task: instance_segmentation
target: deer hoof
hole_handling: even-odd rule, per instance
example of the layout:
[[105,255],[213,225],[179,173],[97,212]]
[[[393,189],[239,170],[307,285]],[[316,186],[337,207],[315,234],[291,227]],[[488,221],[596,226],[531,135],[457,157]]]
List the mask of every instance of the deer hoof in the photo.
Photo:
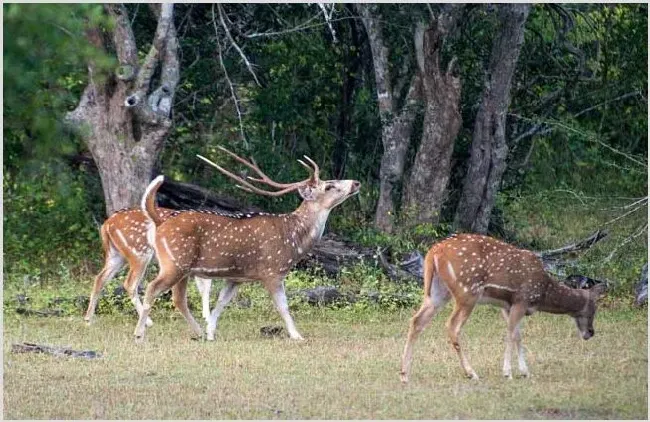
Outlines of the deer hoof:
[[143,344],[144,342],[144,335],[135,335],[134,338],[135,343],[138,344]]
[[472,380],[477,381],[479,380],[479,376],[474,372],[472,372],[467,376]]
[[408,376],[408,375],[404,373],[400,373],[400,379],[402,384],[408,384],[409,381]]
[[92,325],[93,321],[94,322],[92,317],[86,317],[88,316],[84,317],[84,321],[85,321],[87,326]]

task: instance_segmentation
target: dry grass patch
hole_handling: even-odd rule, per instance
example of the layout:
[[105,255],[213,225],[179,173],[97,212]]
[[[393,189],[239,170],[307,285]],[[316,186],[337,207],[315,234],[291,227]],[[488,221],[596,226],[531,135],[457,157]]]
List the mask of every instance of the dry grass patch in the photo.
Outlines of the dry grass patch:
[[[222,418],[269,419],[322,419],[515,418],[647,418],[647,312],[623,309],[602,311],[595,322],[596,336],[587,342],[578,339],[573,323],[569,318],[538,314],[525,320],[524,336],[532,378],[507,381],[501,378],[504,324],[495,308],[478,308],[464,329],[463,339],[473,366],[482,380],[474,382],[464,379],[455,355],[444,335],[444,323],[450,309],[438,315],[417,344],[410,385],[401,386],[398,375],[399,361],[411,312],[384,314],[375,311],[317,310],[295,312],[297,324],[307,341],[299,344],[283,338],[266,338],[260,335],[260,326],[281,323],[272,309],[254,310],[229,309],[224,315],[215,343],[190,340],[186,323],[175,315],[159,313],[144,345],[135,345],[131,337],[136,317],[100,317],[92,327],[86,327],[80,318],[20,318],[6,314],[4,337],[4,416],[9,419],[218,419]],[[10,353],[11,343],[25,341],[97,350],[105,354],[103,358],[89,361],[40,355]]]

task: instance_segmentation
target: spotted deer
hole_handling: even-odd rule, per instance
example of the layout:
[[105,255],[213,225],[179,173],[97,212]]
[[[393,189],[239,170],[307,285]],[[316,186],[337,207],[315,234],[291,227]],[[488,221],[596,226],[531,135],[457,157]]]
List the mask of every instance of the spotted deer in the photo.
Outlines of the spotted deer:
[[437,312],[453,297],[455,303],[452,314],[447,322],[447,333],[450,341],[458,355],[463,369],[469,378],[478,379],[460,345],[459,338],[460,331],[476,304],[492,304],[501,307],[503,316],[507,324],[506,346],[503,367],[503,376],[511,380],[511,353],[515,345],[518,356],[519,372],[526,378],[529,374],[523,351],[520,330],[520,323],[524,316],[539,311],[573,316],[582,339],[586,340],[594,336],[593,321],[596,310],[596,300],[604,291],[604,284],[597,285],[588,290],[573,289],[561,284],[545,272],[541,260],[532,252],[517,248],[490,237],[471,234],[455,235],[432,246],[425,257],[424,266],[424,299],[420,308],[411,320],[406,344],[403,353],[400,373],[402,382],[407,384],[412,358],[413,346],[419,335]]
[[[148,219],[140,208],[119,210],[107,219],[101,227],[100,231],[105,257],[104,266],[100,273],[96,276],[84,320],[90,324],[93,320],[100,293],[106,283],[110,280],[128,263],[129,270],[123,285],[136,309],[138,316],[141,312],[142,305],[137,292],[138,287],[144,276],[147,267],[153,255],[153,250],[148,244],[146,235]],[[202,316],[207,320],[210,314],[209,297],[212,283],[210,279],[196,277],[195,281],[202,298]],[[175,215],[176,211],[164,208],[158,208],[158,213],[163,220]],[[146,322],[149,327],[153,324],[149,317]]]
[[143,300],[143,310],[135,330],[136,341],[143,340],[146,328],[145,322],[155,298],[162,292],[171,288],[176,306],[186,319],[194,333],[200,337],[203,333],[187,308],[186,293],[187,276],[193,275],[226,279],[226,284],[219,294],[218,301],[209,318],[206,330],[207,340],[214,340],[218,318],[235,294],[240,283],[248,281],[260,281],[271,296],[291,339],[302,340],[288,309],[283,279],[293,265],[301,259],[321,236],[331,210],[359,191],[360,183],[354,180],[319,180],[319,166],[306,156],[311,166],[302,161],[297,160],[310,171],[310,176],[302,181],[291,183],[279,183],[272,180],[260,170],[254,160],[248,161],[223,148],[218,148],[255,172],[259,178],[247,177],[252,182],[262,183],[275,189],[271,191],[262,189],[203,157],[200,158],[239,183],[239,187],[254,193],[275,197],[296,191],[304,199],[297,209],[286,214],[250,213],[240,215],[226,216],[196,211],[186,211],[164,220],[154,205],[155,195],[164,178],[159,175],[148,187],[142,201],[142,209],[151,221],[149,241],[154,247],[160,270],[155,279],[147,286]]

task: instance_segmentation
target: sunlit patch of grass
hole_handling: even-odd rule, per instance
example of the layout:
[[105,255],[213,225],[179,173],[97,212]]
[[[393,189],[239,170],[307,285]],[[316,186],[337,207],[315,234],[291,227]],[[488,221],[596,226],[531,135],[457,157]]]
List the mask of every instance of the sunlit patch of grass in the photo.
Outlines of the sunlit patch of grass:
[[[410,384],[401,386],[398,375],[399,362],[411,311],[385,312],[369,309],[302,309],[294,315],[298,326],[308,341],[297,343],[284,338],[267,338],[260,336],[260,326],[282,324],[272,307],[254,309],[227,309],[220,324],[216,342],[191,341],[186,323],[175,313],[158,311],[145,343],[137,346],[131,338],[136,318],[127,316],[100,316],[94,325],[87,327],[80,318],[23,318],[5,314],[4,349],[4,409],[6,418],[201,419],[239,418],[254,419],[319,419],[500,418],[647,418],[647,313],[626,308],[602,310],[595,324],[597,335],[587,342],[578,339],[573,321],[567,317],[540,314],[526,319],[523,332],[532,378],[508,381],[501,378],[504,324],[496,308],[478,307],[464,328],[462,340],[473,367],[482,378],[477,383],[464,379],[456,356],[446,340],[444,325],[451,309],[442,310],[417,343]],[[11,343],[24,341],[97,350],[105,355],[100,359],[87,361],[32,354],[11,354]]]

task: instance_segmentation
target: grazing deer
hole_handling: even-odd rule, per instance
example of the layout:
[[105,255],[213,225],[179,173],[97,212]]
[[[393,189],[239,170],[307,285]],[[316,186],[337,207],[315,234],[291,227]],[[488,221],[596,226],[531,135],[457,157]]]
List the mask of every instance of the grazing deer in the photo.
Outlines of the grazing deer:
[[171,287],[176,308],[182,313],[197,336],[202,336],[202,331],[187,308],[186,293],[187,276],[194,275],[226,279],[226,284],[219,294],[218,301],[209,318],[206,330],[207,340],[214,340],[218,318],[231,299],[235,296],[239,283],[246,281],[260,281],[272,297],[276,308],[283,319],[291,339],[302,340],[289,312],[284,285],[284,279],[290,268],[304,256],[321,236],[331,210],[359,191],[360,183],[354,180],[319,180],[319,166],[306,156],[312,167],[299,160],[310,172],[310,177],[302,181],[288,184],[273,181],[260,170],[254,160],[248,161],[223,148],[218,148],[255,172],[260,178],[248,177],[251,181],[263,183],[279,190],[269,191],[261,189],[205,158],[198,156],[224,174],[240,183],[239,187],[255,193],[275,197],[297,191],[304,201],[296,210],[287,214],[250,213],[227,216],[197,211],[185,211],[164,220],[154,205],[155,195],[164,178],[159,175],[148,187],[142,201],[142,208],[153,223],[148,234],[150,243],[155,249],[160,268],[159,275],[147,286],[143,300],[143,310],[135,330],[136,341],[144,338],[146,320],[155,297]]
[[411,320],[406,344],[403,352],[400,375],[403,383],[407,382],[412,359],[412,350],[416,339],[433,317],[453,295],[455,306],[447,324],[448,336],[460,359],[461,366],[469,378],[479,379],[461,348],[458,337],[461,329],[476,304],[486,303],[500,306],[507,323],[506,345],[502,375],[511,379],[511,355],[513,347],[517,347],[519,370],[522,376],[528,376],[528,370],[524,356],[519,326],[523,317],[539,311],[572,316],[583,339],[587,340],[594,335],[593,321],[596,310],[596,300],[604,291],[604,285],[598,285],[588,290],[574,289],[564,286],[544,272],[541,260],[531,252],[517,248],[487,236],[460,233],[433,245],[425,257],[424,270],[424,299],[421,307]]
[[[139,315],[142,307],[137,291],[153,254],[153,250],[148,244],[146,235],[148,219],[140,208],[119,210],[105,221],[100,230],[105,257],[104,267],[95,279],[88,306],[84,318],[88,323],[92,322],[101,291],[106,283],[114,277],[128,262],[129,271],[123,285]],[[210,314],[209,299],[212,280],[196,277],[196,285],[202,297],[203,317],[207,320]],[[158,208],[158,213],[162,219],[167,219],[176,212],[170,209]],[[151,319],[147,318],[147,326],[153,325]]]

